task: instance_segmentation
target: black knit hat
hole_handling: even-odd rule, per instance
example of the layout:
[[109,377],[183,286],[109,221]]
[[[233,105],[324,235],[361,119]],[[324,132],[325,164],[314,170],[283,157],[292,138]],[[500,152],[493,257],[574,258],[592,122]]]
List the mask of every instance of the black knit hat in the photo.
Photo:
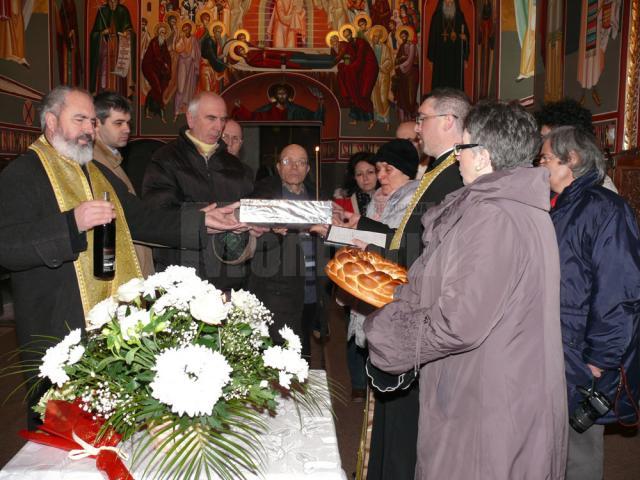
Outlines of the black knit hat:
[[419,158],[416,149],[410,140],[404,139],[393,139],[380,147],[373,158],[374,162],[385,162],[393,166],[407,175],[410,179],[414,179],[417,173],[419,162]]

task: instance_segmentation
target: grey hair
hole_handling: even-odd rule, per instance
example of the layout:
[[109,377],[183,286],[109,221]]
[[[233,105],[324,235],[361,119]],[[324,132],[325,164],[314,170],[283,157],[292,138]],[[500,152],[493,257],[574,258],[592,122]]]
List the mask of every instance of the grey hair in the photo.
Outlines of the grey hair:
[[[606,161],[603,154],[597,145],[597,141],[593,135],[581,129],[571,126],[563,126],[552,129],[543,139],[548,140],[552,151],[559,160],[561,164],[567,164],[576,179],[595,169],[598,175],[598,182],[601,182],[605,175],[606,169]],[[579,158],[577,164],[572,166],[569,162],[571,151]]]
[[74,91],[84,91],[64,85],[60,85],[51,90],[48,94],[43,97],[40,112],[40,119],[41,131],[44,132],[46,127],[45,117],[47,113],[51,113],[57,117],[59,116],[68,94]]
[[202,96],[199,94],[196,94],[190,101],[187,110],[191,116],[195,115],[197,112],[199,104],[200,101]]
[[471,105],[469,98],[463,91],[456,89],[447,87],[434,89],[426,98],[432,100],[434,111],[439,114],[452,114],[455,118],[454,124],[455,124],[459,134],[462,134],[464,122],[469,112]]
[[516,102],[509,103],[496,101],[483,101],[473,107],[466,118],[464,127],[470,136],[470,142],[479,144],[489,152],[491,164],[495,171],[503,170],[521,166],[531,166],[540,149],[541,139],[535,118]]

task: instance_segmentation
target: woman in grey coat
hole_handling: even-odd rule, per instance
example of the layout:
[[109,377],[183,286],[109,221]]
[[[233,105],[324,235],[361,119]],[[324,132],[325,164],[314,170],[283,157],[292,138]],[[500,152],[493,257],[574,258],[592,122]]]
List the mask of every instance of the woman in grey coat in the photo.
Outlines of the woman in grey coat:
[[464,143],[455,147],[465,187],[447,196],[443,203],[429,210],[423,218],[425,251],[409,270],[409,284],[398,288],[393,302],[368,317],[364,327],[373,364],[395,375],[413,368],[420,370],[420,411],[416,479],[563,479],[565,470],[567,441],[567,417],[563,358],[559,319],[559,266],[557,242],[549,215],[549,176],[543,169],[528,168],[540,147],[535,120],[518,105],[493,102],[477,105],[465,120]]

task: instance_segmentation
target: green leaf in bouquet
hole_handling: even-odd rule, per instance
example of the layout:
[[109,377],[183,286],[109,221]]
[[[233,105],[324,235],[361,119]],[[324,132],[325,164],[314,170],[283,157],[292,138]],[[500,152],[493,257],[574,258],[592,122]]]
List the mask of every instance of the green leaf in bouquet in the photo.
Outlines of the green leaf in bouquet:
[[128,351],[125,357],[125,361],[129,366],[133,363],[135,356],[139,349],[139,346]]
[[195,343],[201,345],[205,346],[210,349],[214,351],[219,351],[219,341],[217,335],[213,336],[207,335],[204,336],[200,336]]
[[135,378],[138,382],[147,384],[154,380],[154,376],[155,378],[155,373],[151,371],[142,371],[137,374]]
[[108,365],[112,364],[112,363],[120,361],[120,357],[106,357],[99,362],[94,369],[96,373],[101,371],[105,369]]

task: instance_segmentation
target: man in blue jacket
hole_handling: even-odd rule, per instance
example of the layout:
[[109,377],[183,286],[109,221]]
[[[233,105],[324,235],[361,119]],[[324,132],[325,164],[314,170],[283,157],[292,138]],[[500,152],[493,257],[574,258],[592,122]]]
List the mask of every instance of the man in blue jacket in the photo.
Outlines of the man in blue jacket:
[[[549,170],[551,189],[559,195],[551,214],[559,244],[561,268],[560,300],[562,331],[571,425],[566,480],[601,480],[603,476],[603,441],[604,425],[618,421],[628,424],[638,422],[638,400],[640,396],[640,236],[635,216],[629,205],[619,196],[601,186],[605,163],[594,137],[580,129],[565,126],[554,129],[545,137],[540,164]],[[592,386],[610,402],[610,410],[586,393]]]

